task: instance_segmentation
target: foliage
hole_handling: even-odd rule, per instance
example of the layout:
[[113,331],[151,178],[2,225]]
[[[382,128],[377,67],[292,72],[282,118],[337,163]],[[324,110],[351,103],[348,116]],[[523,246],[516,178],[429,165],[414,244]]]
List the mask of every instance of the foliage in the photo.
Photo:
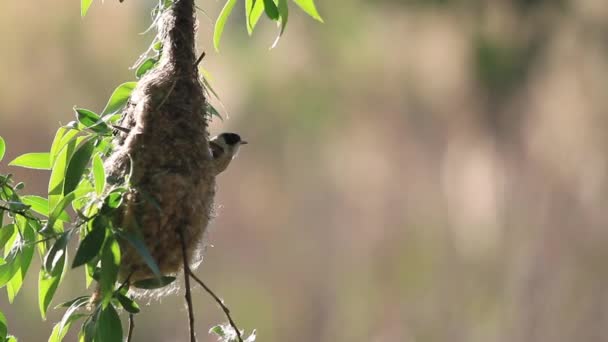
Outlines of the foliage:
[[[123,331],[118,312],[121,308],[131,315],[140,312],[139,305],[128,296],[129,284],[117,282],[121,256],[119,241],[123,240],[133,245],[158,277],[136,282],[132,286],[147,289],[166,286],[174,281],[174,277],[161,276],[157,266],[139,237],[113,224],[112,219],[123,198],[131,191],[128,176],[124,184],[108,186],[103,161],[112,150],[112,133],[121,118],[121,112],[138,82],[121,83],[112,93],[105,108],[100,113],[84,108],[74,108],[75,119],[57,130],[48,152],[27,153],[12,160],[9,165],[51,171],[47,197],[21,194],[25,184],[14,182],[12,174],[0,174],[0,248],[3,252],[0,262],[0,287],[5,287],[11,304],[20,290],[34,255],[37,254],[41,262],[38,279],[39,312],[44,320],[56,292],[68,270],[81,268],[85,275],[87,288],[94,280],[98,285],[97,300],[91,300],[91,296],[81,296],[56,306],[55,308],[67,308],[60,322],[55,325],[48,342],[62,341],[73,323],[82,320],[78,341],[123,341]],[[262,13],[279,24],[280,30],[276,43],[285,30],[288,17],[287,0],[245,0],[247,32],[252,33]],[[163,45],[156,37],[150,48],[136,64],[135,78],[139,79],[157,65]],[[215,23],[214,45],[217,50],[224,27],[237,0],[228,0]],[[219,325],[209,330],[225,341],[234,341],[236,334],[229,325]],[[296,4],[313,18],[322,21],[312,0],[293,0]],[[0,311],[0,342],[17,340],[8,334],[7,320]],[[172,5],[172,0],[160,0],[153,12],[155,23],[161,13]],[[68,253],[68,244],[77,235],[80,241],[71,263]],[[81,15],[85,17],[93,0],[81,0]],[[0,162],[3,158],[6,147],[5,141],[0,136]],[[204,89],[217,97],[207,80],[203,78]],[[209,107],[210,114],[219,116],[216,109]],[[245,340],[250,342],[255,340],[255,332]]]

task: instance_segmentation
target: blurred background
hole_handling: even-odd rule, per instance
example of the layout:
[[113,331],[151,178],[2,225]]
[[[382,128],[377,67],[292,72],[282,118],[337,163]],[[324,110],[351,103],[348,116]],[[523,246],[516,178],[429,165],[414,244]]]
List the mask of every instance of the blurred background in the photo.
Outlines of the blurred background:
[[[293,6],[285,36],[274,50],[269,50],[278,29],[268,21],[261,22],[251,39],[246,35],[243,4],[232,15],[223,37],[220,55],[211,49],[212,25],[223,2],[199,1],[208,16],[200,12],[199,49],[208,52],[202,66],[215,77],[212,81],[227,110],[229,118],[212,122],[212,132],[237,131],[249,142],[232,166],[218,178],[219,215],[211,225],[205,260],[197,272],[226,301],[241,329],[258,329],[258,341],[332,342],[435,341],[607,341],[608,311],[608,214],[605,208],[608,195],[608,5],[605,0],[413,1],[317,0],[325,24],[317,23]],[[154,37],[138,34],[148,28],[153,1],[96,1],[83,21],[76,1],[5,1],[0,16],[2,54],[0,68],[0,134],[6,139],[8,151],[0,170],[26,182],[26,192],[44,194],[49,173],[8,167],[6,163],[21,153],[47,151],[57,126],[73,120],[73,105],[101,111],[115,85],[135,79],[130,67]],[[150,302],[136,318],[135,341],[186,341],[187,314],[181,294]],[[38,313],[35,267],[31,269],[24,288],[12,306],[0,295],[0,308],[8,317],[10,331],[25,341],[45,341],[64,311],[55,309],[44,323]],[[198,287],[195,291],[196,326],[200,341],[216,341],[206,330],[225,318],[208,296]],[[53,303],[86,293],[82,271],[70,273]]]

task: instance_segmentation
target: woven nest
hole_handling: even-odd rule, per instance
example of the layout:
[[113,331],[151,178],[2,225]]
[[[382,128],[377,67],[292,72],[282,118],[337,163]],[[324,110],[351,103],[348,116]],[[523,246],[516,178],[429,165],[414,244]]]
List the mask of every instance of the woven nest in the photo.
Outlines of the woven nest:
[[[158,66],[143,77],[133,92],[120,125],[127,129],[116,133],[114,150],[105,163],[111,185],[123,185],[130,172],[130,190],[126,195],[115,219],[115,224],[128,231],[137,231],[163,275],[174,275],[183,267],[183,259],[180,230],[185,237],[187,258],[190,265],[197,264],[199,257],[197,251],[202,244],[203,236],[210,219],[215,191],[215,180],[208,140],[206,102],[195,61],[195,39],[196,21],[194,15],[194,4],[192,0],[179,0],[162,14],[158,24],[163,50]],[[118,278],[125,280],[128,276],[131,282],[155,277],[151,270],[137,251],[125,241],[121,241],[122,261]]]

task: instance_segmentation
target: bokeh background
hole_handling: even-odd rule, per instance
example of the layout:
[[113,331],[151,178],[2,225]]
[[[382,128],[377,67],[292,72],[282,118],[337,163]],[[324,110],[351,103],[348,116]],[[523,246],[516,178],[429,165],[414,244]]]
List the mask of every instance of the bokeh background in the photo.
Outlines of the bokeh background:
[[[268,21],[261,22],[252,39],[246,35],[242,3],[230,18],[218,55],[210,46],[213,19],[218,15],[222,1],[201,1],[199,48],[209,52],[202,65],[215,77],[212,81],[228,112],[227,121],[213,121],[212,132],[237,131],[251,142],[219,180],[219,217],[212,223],[205,260],[198,272],[226,301],[242,329],[258,329],[258,341],[330,342],[433,341],[608,341],[608,212],[608,4],[605,0],[417,1],[318,0],[318,8],[326,23],[320,24],[292,8],[286,35],[275,50],[269,50],[278,29]],[[44,194],[49,173],[8,167],[6,163],[21,153],[47,150],[57,127],[73,119],[72,105],[101,110],[115,85],[135,78],[128,68],[151,41],[152,35],[138,35],[149,26],[152,1],[95,1],[84,21],[80,18],[78,1],[6,1],[0,12],[0,132],[9,147],[0,171],[14,173],[32,193]],[[179,294],[146,305],[137,317],[134,341],[186,341],[188,315]],[[26,342],[45,341],[63,312],[56,309],[44,323],[37,309],[36,274],[31,271],[15,304],[9,305],[4,294],[0,295],[0,308],[8,317],[10,331]],[[200,341],[215,341],[206,329],[224,320],[221,312],[199,288],[195,292],[196,325]],[[87,292],[80,269],[69,274],[54,303]]]

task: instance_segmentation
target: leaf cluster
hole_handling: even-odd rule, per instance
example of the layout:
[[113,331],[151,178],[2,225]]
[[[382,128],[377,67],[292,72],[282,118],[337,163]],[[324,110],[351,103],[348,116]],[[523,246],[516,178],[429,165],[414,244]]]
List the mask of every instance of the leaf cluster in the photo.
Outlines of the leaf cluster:
[[[122,342],[123,334],[119,313],[122,309],[132,315],[140,311],[138,304],[128,296],[129,286],[147,289],[164,287],[173,282],[176,278],[161,275],[158,267],[137,232],[123,230],[114,220],[123,200],[132,190],[129,174],[123,184],[109,185],[103,160],[112,152],[112,141],[115,131],[125,129],[119,126],[123,111],[138,81],[122,83],[112,93],[104,109],[100,112],[78,107],[73,108],[74,120],[58,128],[48,152],[27,153],[12,160],[8,165],[50,171],[47,196],[21,194],[25,184],[14,181],[12,174],[0,174],[0,288],[6,288],[9,302],[13,302],[20,290],[34,257],[39,258],[41,266],[38,272],[38,298],[41,317],[45,318],[57,290],[69,269],[83,268],[87,288],[95,281],[98,288],[92,296],[79,296],[54,308],[67,308],[60,322],[55,325],[48,342],[62,341],[75,321],[83,321],[78,335],[79,342]],[[281,28],[274,46],[285,30],[288,18],[287,0],[245,0],[247,30],[251,35],[263,12]],[[122,244],[130,244],[141,256],[156,277],[129,284],[128,279],[119,279]],[[139,80],[159,64],[163,48],[160,37],[156,36],[148,49],[135,64],[135,78]],[[214,45],[217,49],[226,22],[237,0],[227,0],[215,24]],[[230,325],[219,325],[209,330],[224,341],[233,341],[236,334]],[[312,0],[293,0],[298,6],[316,20],[322,21]],[[16,338],[8,334],[8,327],[6,317],[0,311],[0,342],[17,342]],[[160,0],[152,13],[154,27],[163,12],[172,6],[173,0]],[[209,74],[202,69],[204,92],[218,97],[209,82]],[[80,241],[72,259],[68,254],[68,246],[75,237]],[[81,0],[81,15],[86,16],[93,0]],[[221,116],[214,107],[208,106],[202,115]],[[0,136],[0,162],[4,157],[6,146],[4,139]],[[245,340],[251,342],[255,340],[255,332]]]

